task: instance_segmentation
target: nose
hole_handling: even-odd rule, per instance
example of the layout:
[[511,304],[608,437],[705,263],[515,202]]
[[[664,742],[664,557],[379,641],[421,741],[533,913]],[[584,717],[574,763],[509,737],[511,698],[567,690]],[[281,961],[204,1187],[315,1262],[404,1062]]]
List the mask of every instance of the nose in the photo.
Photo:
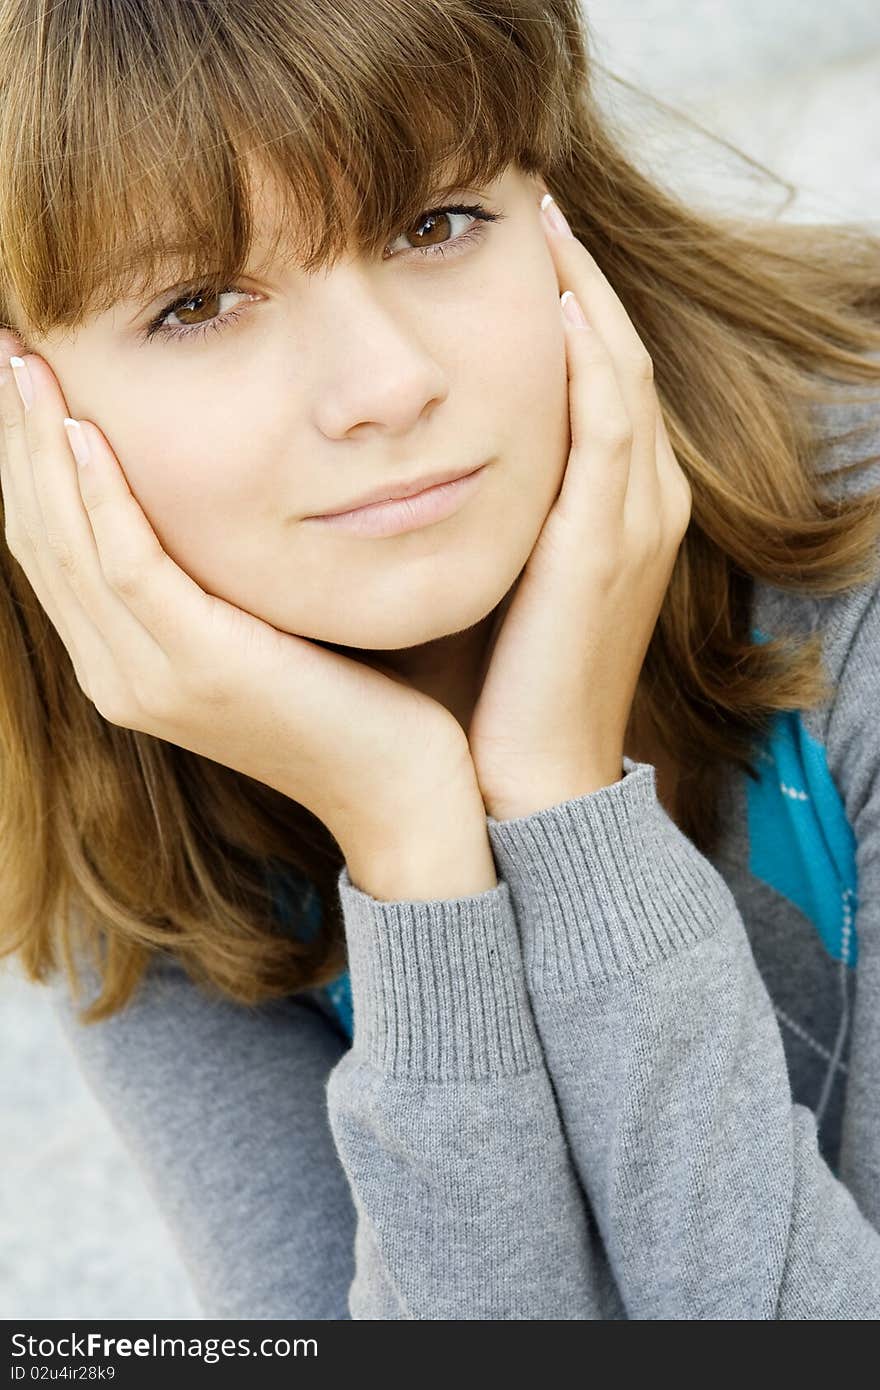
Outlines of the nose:
[[320,319],[324,325],[320,355],[320,378],[314,392],[319,427],[328,438],[339,439],[374,428],[390,435],[406,434],[429,405],[438,403],[447,396],[450,382],[442,364],[428,349],[416,302],[399,291],[394,292],[368,273],[354,269],[338,271],[324,283],[321,293]]

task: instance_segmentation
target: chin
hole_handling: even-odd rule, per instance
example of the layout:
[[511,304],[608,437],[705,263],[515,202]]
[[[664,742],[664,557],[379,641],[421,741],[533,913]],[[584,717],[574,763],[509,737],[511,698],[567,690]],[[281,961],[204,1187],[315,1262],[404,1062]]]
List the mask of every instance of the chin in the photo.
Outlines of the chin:
[[[379,619],[374,614],[369,622],[352,621],[351,617],[341,618],[337,625],[323,624],[320,633],[312,639],[322,646],[332,649],[343,648],[350,650],[388,652],[414,648],[452,636],[474,626],[489,615],[503,596],[499,596],[488,604],[463,603],[453,612],[438,603],[432,621],[427,621],[424,612],[385,614]],[[300,633],[305,636],[311,635],[301,628]]]

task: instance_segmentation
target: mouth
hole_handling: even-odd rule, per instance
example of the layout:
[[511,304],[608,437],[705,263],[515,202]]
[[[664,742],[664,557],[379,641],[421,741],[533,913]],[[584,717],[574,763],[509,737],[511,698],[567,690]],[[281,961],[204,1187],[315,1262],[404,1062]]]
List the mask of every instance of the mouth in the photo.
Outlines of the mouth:
[[382,485],[363,494],[361,498],[342,508],[310,515],[306,519],[328,516],[346,515],[378,503],[412,497],[437,486],[458,480],[476,469],[454,471],[436,472],[416,480]]
[[457,512],[477,489],[489,464],[485,463],[471,471],[428,486],[419,485],[420,489],[404,496],[374,501],[343,512],[321,514],[302,518],[308,524],[338,529],[366,537],[384,537],[418,529],[434,524]]

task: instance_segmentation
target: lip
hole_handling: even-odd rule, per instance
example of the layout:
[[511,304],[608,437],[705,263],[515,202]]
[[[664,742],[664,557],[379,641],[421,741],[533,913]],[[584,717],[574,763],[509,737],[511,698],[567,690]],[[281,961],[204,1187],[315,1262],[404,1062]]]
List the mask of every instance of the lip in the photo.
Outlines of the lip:
[[453,514],[465,503],[476,488],[487,467],[485,463],[466,474],[453,475],[451,479],[425,487],[402,497],[387,499],[360,506],[345,512],[314,515],[302,519],[310,524],[330,527],[369,537],[386,537],[431,525]]
[[[411,497],[436,486],[457,480],[467,475],[464,471],[446,471],[427,475],[418,480],[394,484],[382,485],[363,494],[361,498],[350,507],[318,514],[312,514],[305,518],[310,520],[321,517],[348,515],[365,507],[377,503]],[[473,469],[468,472],[477,471]]]

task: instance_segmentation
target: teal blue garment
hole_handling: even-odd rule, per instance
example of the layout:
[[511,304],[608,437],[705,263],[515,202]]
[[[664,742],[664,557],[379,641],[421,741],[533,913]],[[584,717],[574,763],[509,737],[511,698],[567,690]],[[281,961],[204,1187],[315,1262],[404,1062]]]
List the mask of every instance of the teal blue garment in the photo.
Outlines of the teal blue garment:
[[[856,840],[829,770],[824,746],[809,734],[797,711],[778,712],[772,723],[770,736],[760,754],[760,782],[746,776],[749,838],[749,870],[795,905],[813,924],[830,956],[856,968],[858,947],[855,923],[857,904]],[[753,641],[764,642],[771,639],[759,628],[752,628]]]
[[[267,867],[267,878],[271,884],[280,919],[292,933],[306,940],[311,940],[320,929],[322,918],[320,896],[309,881],[288,865],[283,870]],[[353,1041],[353,1007],[349,972],[346,968],[333,980],[316,990],[328,1003],[349,1042]]]
[[333,981],[323,988],[323,993],[332,1007],[341,1026],[350,1043],[353,1039],[353,1006],[349,971],[345,970]]

